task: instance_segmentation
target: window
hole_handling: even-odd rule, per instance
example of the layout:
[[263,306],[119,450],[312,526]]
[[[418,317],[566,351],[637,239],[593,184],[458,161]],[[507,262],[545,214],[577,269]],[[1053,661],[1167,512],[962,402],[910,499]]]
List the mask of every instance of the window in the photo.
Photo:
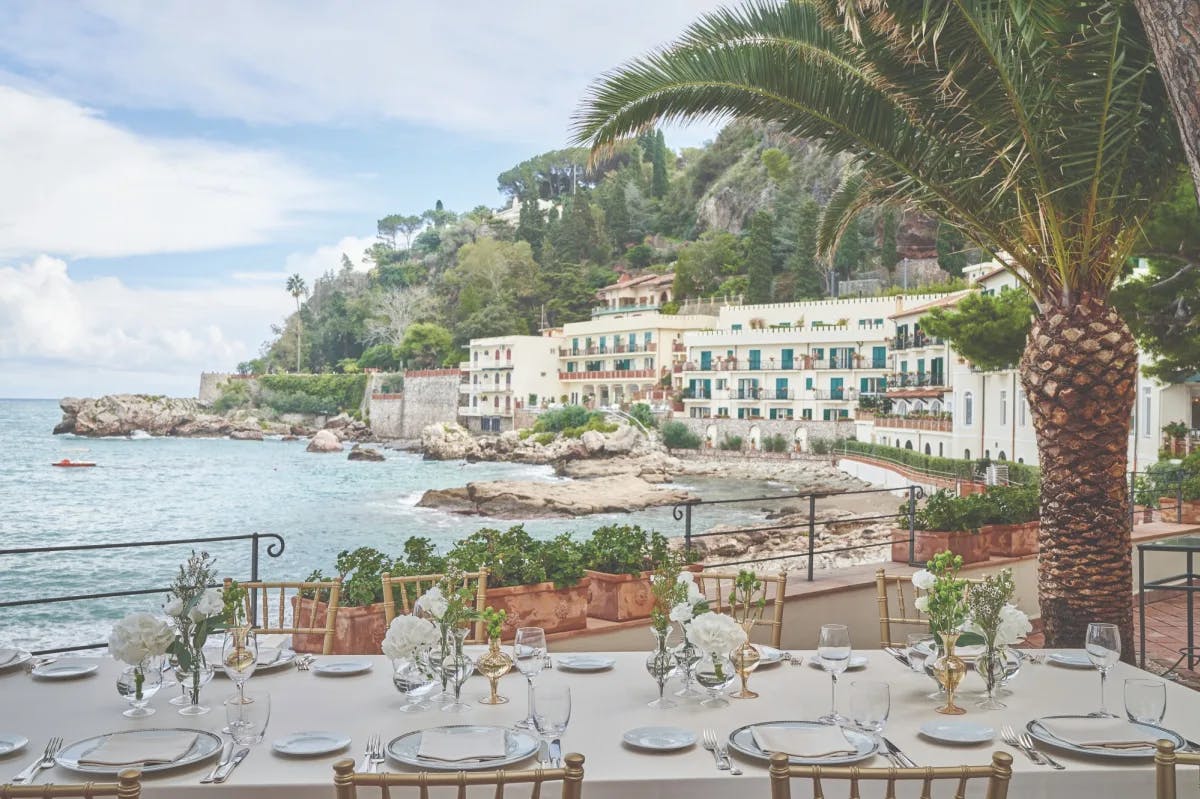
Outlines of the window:
[[805,377],[805,390],[812,390],[814,385],[814,378],[810,377]]
[[971,426],[973,423],[973,394],[970,392],[965,392],[963,398],[963,422],[965,426]]
[[806,408],[802,410],[802,418],[808,420],[812,420],[813,416],[812,408]]
[[965,460],[971,460],[971,453],[969,449],[964,449],[964,453],[963,458]]
[[749,370],[757,370],[761,369],[761,351],[756,349],[751,349],[749,352]]
[[1151,422],[1152,398],[1152,391],[1151,387],[1147,386],[1142,389],[1142,414],[1141,427],[1143,437],[1148,438],[1152,437],[1154,428]]
[[938,447],[938,457],[943,457],[944,448],[944,444],[941,442],[939,442]]
[[1006,389],[999,392],[999,423],[1002,427],[1007,425],[1008,413],[1007,415],[1008,397]]
[[742,325],[740,324],[733,324],[731,327],[732,331],[741,331],[742,329]]
[[1026,427],[1026,399],[1024,390],[1018,389],[1017,396],[1017,405],[1018,423],[1021,428]]

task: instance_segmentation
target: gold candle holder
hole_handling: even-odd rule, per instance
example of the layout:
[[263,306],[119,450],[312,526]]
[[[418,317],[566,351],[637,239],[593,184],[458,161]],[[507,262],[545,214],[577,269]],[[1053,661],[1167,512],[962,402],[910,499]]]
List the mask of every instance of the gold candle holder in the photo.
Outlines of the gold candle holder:
[[507,703],[509,698],[497,694],[497,684],[499,679],[510,671],[513,665],[513,660],[509,655],[501,650],[499,637],[489,637],[489,650],[476,661],[476,668],[489,682],[490,694],[480,699],[480,703],[488,705],[495,705]]

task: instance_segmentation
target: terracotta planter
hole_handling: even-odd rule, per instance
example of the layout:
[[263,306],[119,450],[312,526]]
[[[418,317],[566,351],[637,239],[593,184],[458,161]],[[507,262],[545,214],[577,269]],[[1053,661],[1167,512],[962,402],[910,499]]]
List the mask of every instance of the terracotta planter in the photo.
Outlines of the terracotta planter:
[[1200,524],[1200,501],[1196,500],[1182,500],[1182,522],[1185,524]]
[[[368,606],[356,607],[339,607],[335,619],[334,654],[380,654],[380,646],[386,632],[385,616],[382,602]],[[311,618],[316,618],[316,625],[323,625],[327,609],[326,603],[306,598],[292,597],[296,617],[304,625]],[[320,654],[323,650],[324,634],[304,634],[292,636],[294,651]],[[316,606],[315,616],[310,616],[314,602]]]
[[1020,557],[1036,554],[1039,550],[1039,521],[1032,521],[1020,524],[986,525],[981,530],[981,535],[986,535],[990,537],[990,550],[992,555],[1008,557]]
[[[639,575],[616,574],[587,570],[586,574],[590,580],[587,611],[589,617],[612,621],[623,621],[649,618],[654,602],[650,584],[651,573],[645,571]],[[689,565],[688,570],[698,572],[703,568],[696,565]]]
[[556,589],[551,581],[532,585],[492,588],[487,589],[487,604],[493,608],[506,611],[507,616],[502,637],[507,640],[513,636],[518,627],[531,626],[541,627],[548,633],[586,629],[587,620],[588,594],[591,579],[585,576],[577,585],[563,589]]
[[[982,533],[977,534],[961,532],[931,531],[918,530],[915,534],[914,561],[918,563],[925,563],[938,553],[947,550],[962,557],[964,565],[987,561],[990,556],[990,536]],[[893,533],[892,552],[892,562],[908,563],[908,531],[896,529]]]

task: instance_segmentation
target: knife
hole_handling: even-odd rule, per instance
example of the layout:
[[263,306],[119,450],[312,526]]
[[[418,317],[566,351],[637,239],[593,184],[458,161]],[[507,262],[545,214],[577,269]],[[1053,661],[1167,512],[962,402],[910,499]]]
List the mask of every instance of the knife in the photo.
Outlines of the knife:
[[228,764],[233,753],[234,744],[232,740],[224,742],[222,751],[219,760],[205,777],[201,781],[202,784],[208,784],[213,782],[219,770]]
[[241,763],[250,752],[249,747],[242,747],[234,756],[231,761],[224,766],[213,780],[214,783],[222,783],[228,778],[235,767]]
[[551,741],[549,745],[548,754],[552,767],[556,768],[561,766],[561,740],[556,738]]
[[909,768],[918,768],[917,764],[909,757],[905,754],[893,743],[885,737],[881,736],[881,740],[889,752],[896,757],[903,763],[906,763]]
[[911,669],[911,662],[908,656],[895,647],[885,647],[885,651],[892,655],[897,660]]

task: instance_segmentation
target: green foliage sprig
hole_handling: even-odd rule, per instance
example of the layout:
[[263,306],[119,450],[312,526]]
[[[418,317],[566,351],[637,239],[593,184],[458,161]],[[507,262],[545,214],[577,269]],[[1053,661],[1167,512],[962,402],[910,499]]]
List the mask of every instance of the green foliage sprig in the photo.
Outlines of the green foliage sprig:
[[934,583],[928,590],[926,596],[927,603],[925,611],[929,619],[931,630],[937,634],[957,631],[965,621],[967,610],[965,600],[967,581],[958,577],[963,561],[961,556],[946,551],[935,554],[926,567],[935,577]]
[[978,583],[972,586],[967,596],[967,603],[970,613],[971,624],[982,636],[989,649],[994,647],[996,634],[1001,622],[1001,615],[1005,606],[1011,602],[1016,590],[1011,569],[1005,569],[995,575],[987,575]]
[[483,610],[481,617],[485,624],[489,638],[499,639],[502,634],[504,624],[507,618],[507,612],[502,609],[498,610],[489,606]]
[[664,445],[670,449],[699,449],[702,440],[699,435],[691,431],[683,422],[671,421],[662,425],[661,432]]
[[500,587],[532,584],[549,581],[562,588],[578,584],[584,573],[579,545],[567,532],[545,541],[534,539],[522,525],[515,525],[504,531],[492,528],[484,528],[457,542],[446,555],[467,570],[476,570],[483,566],[489,567],[489,586]]
[[581,543],[581,557],[584,568],[611,574],[628,574],[635,575],[654,570],[668,557],[668,543],[666,537],[655,531],[647,531],[637,525],[607,525],[594,530],[590,537]]
[[750,622],[756,622],[761,619],[765,606],[765,593],[763,589],[763,584],[756,574],[748,570],[739,570],[734,582],[729,598],[731,613],[735,619],[744,625]]

